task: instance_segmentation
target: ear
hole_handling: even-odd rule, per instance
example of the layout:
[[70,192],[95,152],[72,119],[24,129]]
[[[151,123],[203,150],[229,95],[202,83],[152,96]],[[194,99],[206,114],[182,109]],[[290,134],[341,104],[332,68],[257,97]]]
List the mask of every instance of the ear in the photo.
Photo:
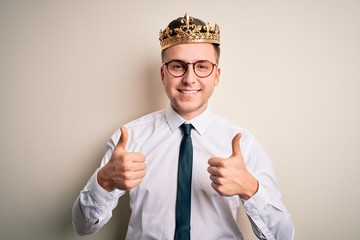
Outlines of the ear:
[[218,67],[216,67],[215,77],[214,81],[214,85],[217,86],[218,85],[220,81],[220,77],[221,69]]
[[160,69],[161,79],[163,83],[164,81],[164,67],[163,65]]

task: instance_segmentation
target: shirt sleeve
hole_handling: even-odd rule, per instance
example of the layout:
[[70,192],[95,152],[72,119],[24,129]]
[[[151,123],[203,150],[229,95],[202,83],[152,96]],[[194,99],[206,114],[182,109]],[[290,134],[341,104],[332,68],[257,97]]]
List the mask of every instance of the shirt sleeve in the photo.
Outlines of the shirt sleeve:
[[84,189],[80,193],[80,194],[74,203],[72,211],[72,221],[74,226],[76,230],[79,235],[85,235],[94,233],[101,229],[110,219],[112,216],[112,210],[116,207],[118,203],[118,199],[126,193],[126,191],[115,189],[114,191],[110,192],[107,191],[100,186],[97,181],[97,176],[98,172],[109,160],[111,156],[113,150],[115,146],[114,140],[119,139],[119,134],[117,131],[113,136],[108,143],[108,148],[102,160],[101,165],[95,172],[88,181]]
[[251,137],[248,143],[249,148],[245,150],[246,154],[244,154],[245,163],[248,169],[259,182],[259,187],[256,194],[246,201],[243,201],[245,211],[249,219],[255,234],[259,239],[276,240],[289,240],[294,239],[294,230],[292,221],[290,215],[281,199],[281,196],[279,188],[275,175],[271,161],[266,152],[254,137]]

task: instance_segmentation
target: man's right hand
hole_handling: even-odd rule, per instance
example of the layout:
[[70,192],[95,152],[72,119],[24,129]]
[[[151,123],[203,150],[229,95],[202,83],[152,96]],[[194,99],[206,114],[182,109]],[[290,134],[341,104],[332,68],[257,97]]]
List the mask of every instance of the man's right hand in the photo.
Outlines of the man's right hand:
[[125,126],[120,126],[121,136],[117,145],[116,146],[108,163],[98,172],[97,179],[101,187],[110,192],[116,189],[125,190],[129,190],[136,186],[140,184],[142,180],[145,175],[145,167],[146,169],[145,157],[142,153],[138,152],[126,152],[126,146],[128,138],[128,134],[127,130]]

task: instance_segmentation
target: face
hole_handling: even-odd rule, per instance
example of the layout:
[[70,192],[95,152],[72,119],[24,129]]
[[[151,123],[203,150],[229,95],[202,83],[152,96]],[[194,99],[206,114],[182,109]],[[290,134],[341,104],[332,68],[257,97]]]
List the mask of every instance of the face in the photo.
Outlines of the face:
[[[216,85],[219,84],[220,70],[216,65],[214,68],[212,73],[207,77],[203,78],[198,77],[194,72],[192,64],[190,64],[185,74],[180,77],[173,77],[168,71],[165,65],[162,66],[161,73],[162,81],[167,95],[174,110],[185,119],[189,120],[199,115],[204,112],[208,105],[208,101],[212,94]],[[185,62],[192,63],[202,60],[206,60],[216,64],[216,52],[213,45],[208,43],[195,43],[193,44],[184,44],[176,45],[165,50],[164,63],[174,60],[181,60]]]

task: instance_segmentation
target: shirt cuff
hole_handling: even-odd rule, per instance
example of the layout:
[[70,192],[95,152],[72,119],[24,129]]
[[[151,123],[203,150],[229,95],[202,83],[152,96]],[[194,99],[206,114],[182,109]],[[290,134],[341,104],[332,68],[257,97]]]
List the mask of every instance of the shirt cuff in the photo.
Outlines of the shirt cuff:
[[249,199],[245,201],[243,200],[244,207],[247,213],[250,214],[250,215],[263,210],[267,206],[270,201],[270,197],[265,188],[259,183],[259,187],[257,192]]
[[123,190],[116,189],[111,192],[109,192],[100,186],[100,185],[97,180],[97,175],[100,169],[101,168],[97,169],[93,175],[89,180],[86,188],[88,188],[86,190],[92,193],[92,194],[98,202],[111,202],[118,199],[120,197],[126,193],[126,192],[127,191]]

